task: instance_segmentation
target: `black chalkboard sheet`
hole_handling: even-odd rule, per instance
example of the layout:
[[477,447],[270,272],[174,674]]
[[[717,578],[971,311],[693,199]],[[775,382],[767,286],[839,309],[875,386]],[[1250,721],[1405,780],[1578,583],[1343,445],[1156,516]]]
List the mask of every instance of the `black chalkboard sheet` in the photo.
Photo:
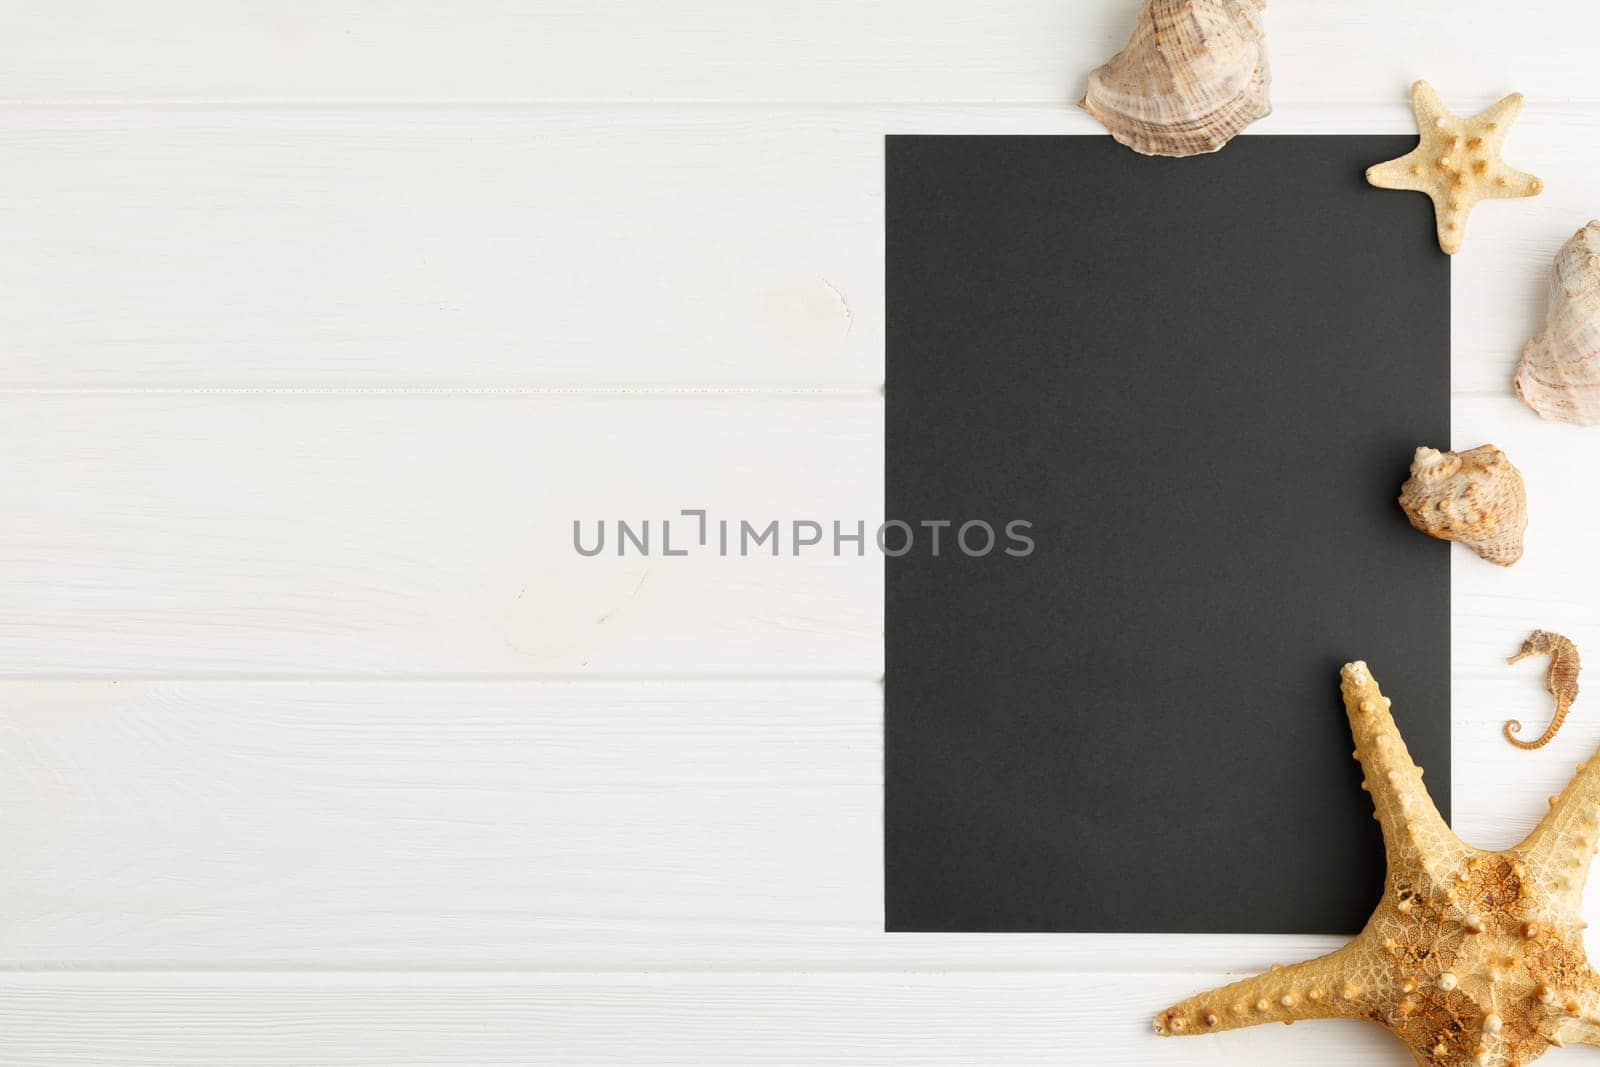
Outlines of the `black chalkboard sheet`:
[[[1428,200],[1367,187],[1365,166],[1409,151],[1414,138],[1243,136],[1215,155],[1178,160],[1142,158],[1105,137],[891,137],[886,150],[887,355],[886,518],[906,523],[886,535],[885,927],[892,931],[1082,931],[1355,933],[1380,892],[1384,858],[1339,698],[1338,667],[1356,657],[1371,663],[1441,811],[1449,805],[1450,547],[1412,531],[1394,501],[1416,445],[1450,442],[1449,259],[1437,250]],[[953,536],[976,519],[998,532],[994,550],[966,552]],[[982,527],[970,528],[967,547],[984,547]],[[1033,550],[1008,535],[1017,519]]]

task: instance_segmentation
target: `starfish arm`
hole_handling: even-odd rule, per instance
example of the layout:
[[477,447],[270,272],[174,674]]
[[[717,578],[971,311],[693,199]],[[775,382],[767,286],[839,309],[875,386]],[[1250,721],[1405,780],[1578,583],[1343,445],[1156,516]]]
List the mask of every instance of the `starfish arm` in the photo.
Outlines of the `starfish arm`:
[[1354,754],[1365,772],[1363,786],[1371,795],[1377,819],[1381,825],[1390,872],[1420,868],[1439,881],[1455,871],[1468,851],[1441,817],[1422,781],[1423,771],[1413,761],[1390,712],[1390,701],[1384,697],[1364,661],[1346,664],[1342,671],[1341,686],[1356,750]]
[[1525,97],[1520,92],[1507,95],[1472,119],[1471,123],[1482,128],[1487,136],[1498,143],[1503,140],[1510,126],[1522,112]]
[[1600,833],[1600,751],[1578,765],[1576,774],[1559,795],[1550,798],[1550,808],[1541,821],[1517,848],[1537,883],[1546,893],[1547,907],[1553,915],[1577,915],[1583,890]]
[[1424,133],[1433,128],[1438,118],[1446,113],[1446,107],[1440,94],[1426,80],[1417,80],[1412,87],[1411,100],[1414,114],[1419,127]]
[[1483,196],[1495,198],[1518,198],[1535,196],[1542,192],[1544,187],[1542,180],[1533,175],[1502,164],[1493,174],[1493,180],[1483,185]]
[[1334,952],[1321,957],[1262,973],[1187,999],[1158,1014],[1153,1022],[1157,1033],[1166,1036],[1212,1033],[1273,1022],[1291,1023],[1311,1018],[1367,1018],[1382,1001],[1382,991],[1377,985],[1385,970],[1363,935]]
[[1476,201],[1476,196],[1456,192],[1448,199],[1435,198],[1436,232],[1441,249],[1452,256],[1460,250],[1464,236],[1467,220]]
[[1365,173],[1370,185],[1380,188],[1427,192],[1430,186],[1424,179],[1426,171],[1426,159],[1421,147],[1402,157],[1374,165]]
[[1575,1044],[1600,1045],[1600,989],[1592,973],[1579,990],[1563,995],[1551,1006],[1554,1014],[1544,1035],[1556,1045]]

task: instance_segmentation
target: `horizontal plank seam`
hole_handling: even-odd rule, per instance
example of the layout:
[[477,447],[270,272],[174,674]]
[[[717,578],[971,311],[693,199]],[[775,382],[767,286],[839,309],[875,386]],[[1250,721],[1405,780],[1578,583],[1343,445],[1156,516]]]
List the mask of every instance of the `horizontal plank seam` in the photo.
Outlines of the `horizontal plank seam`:
[[[487,396],[496,397],[592,396],[597,397],[706,397],[717,396],[855,398],[881,398],[887,391],[887,384],[870,385],[753,386],[729,385],[634,386],[571,385],[475,386],[71,386],[0,386],[0,397],[292,396],[453,397]],[[1451,399],[1468,400],[1515,398],[1508,384],[1506,388],[1464,388],[1451,390]]]
[[[298,975],[350,980],[416,975],[457,981],[527,979],[597,978],[711,982],[741,978],[761,980],[834,976],[843,977],[914,976],[958,979],[965,976],[1071,977],[1138,974],[1162,975],[1195,973],[1195,964],[1109,966],[1104,963],[1080,967],[1010,966],[971,967],[931,962],[924,966],[847,968],[808,960],[756,970],[745,964],[723,970],[713,966],[600,968],[589,966],[567,968],[503,966],[398,963],[393,966],[340,967],[299,964],[281,966],[122,964],[111,966],[72,963],[32,966],[0,965],[0,985],[18,978],[126,978],[143,981],[156,976],[266,980]],[[1208,974],[1253,973],[1260,968],[1254,962],[1231,968],[1218,961],[1204,969]],[[1337,946],[1340,941],[1329,940],[1327,951]]]
[[289,683],[364,684],[383,683],[413,685],[423,683],[451,684],[552,684],[747,685],[780,684],[848,685],[881,684],[884,676],[876,672],[757,673],[741,674],[642,672],[449,672],[385,673],[345,672],[119,672],[109,671],[57,672],[22,672],[0,672],[0,684],[17,683],[40,684],[86,683]]
[[[0,99],[0,110],[184,110],[188,109],[289,110],[359,109],[364,110],[424,109],[435,110],[554,110],[590,107],[598,109],[625,108],[651,109],[692,107],[715,108],[831,108],[953,108],[987,110],[1046,109],[1075,113],[1074,103],[1063,99],[898,99],[822,98],[576,97],[572,98],[306,97],[95,97],[12,97]],[[1280,116],[1283,110],[1316,110],[1394,108],[1409,116],[1409,104],[1403,91],[1392,95],[1343,99],[1275,97],[1274,114]],[[1530,98],[1523,113],[1542,111],[1600,110],[1600,97]],[[1464,107],[1479,98],[1451,96]],[[1486,107],[1496,98],[1480,97]]]
[[107,396],[311,396],[609,396],[621,397],[720,396],[757,396],[851,398],[877,398],[884,392],[881,385],[747,386],[732,385],[670,386],[594,386],[572,385],[527,386],[218,386],[0,386],[0,396],[54,397]]

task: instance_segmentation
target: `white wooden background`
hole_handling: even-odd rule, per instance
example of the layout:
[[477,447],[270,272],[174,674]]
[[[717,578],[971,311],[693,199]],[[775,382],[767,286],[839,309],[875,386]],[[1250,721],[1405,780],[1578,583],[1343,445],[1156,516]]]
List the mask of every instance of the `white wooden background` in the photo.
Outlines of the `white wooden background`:
[[[578,559],[567,546],[571,517],[656,515],[698,505],[726,515],[880,517],[882,441],[882,137],[887,132],[1084,133],[1097,128],[1065,104],[1131,26],[1133,0],[814,0],[327,0],[59,0],[8,7],[0,53],[0,860],[0,1062],[7,1064],[1395,1064],[1410,1060],[1376,1030],[1328,1023],[1159,1042],[1147,1021],[1176,996],[1332,944],[1316,937],[885,936],[881,931],[881,564],[871,559]],[[1527,473],[1535,512],[1526,562],[1507,572],[1454,555],[1456,826],[1487,846],[1512,843],[1600,735],[1600,712],[1583,704],[1550,750],[1516,753],[1497,736],[1508,713],[1541,727],[1548,707],[1535,665],[1500,662],[1537,625],[1600,649],[1595,480],[1600,434],[1537,421],[1508,392],[1521,341],[1539,325],[1551,254],[1600,208],[1600,6],[1570,2],[1274,0],[1268,15],[1278,110],[1258,133],[1410,131],[1406,86],[1425,75],[1462,109],[1520,88],[1531,98],[1508,153],[1549,185],[1541,199],[1483,205],[1454,268],[1455,446],[1498,442]],[[1348,653],[1402,672],[1377,648]]]

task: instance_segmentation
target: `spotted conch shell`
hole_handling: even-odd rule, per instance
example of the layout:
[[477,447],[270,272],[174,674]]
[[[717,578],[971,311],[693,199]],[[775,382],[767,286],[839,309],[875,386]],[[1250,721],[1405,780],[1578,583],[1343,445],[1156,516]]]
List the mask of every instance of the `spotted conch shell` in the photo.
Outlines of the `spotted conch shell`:
[[1417,448],[1409,480],[1403,485],[1399,502],[1415,528],[1435,538],[1461,542],[1485,560],[1505,567],[1516,563],[1523,555],[1523,535],[1527,525],[1525,488],[1520,472],[1498,448],[1485,444],[1464,453],[1444,452],[1424,447]]
[[1250,123],[1269,114],[1270,73],[1261,16],[1266,0],[1148,0],[1126,48],[1092,73],[1081,106],[1105,126],[1116,140],[1142,154],[1183,157],[1217,151]]
[[1527,342],[1515,379],[1516,393],[1527,405],[1543,417],[1583,425],[1600,424],[1600,221],[1592,221],[1564,244],[1555,261],[1545,329]]

